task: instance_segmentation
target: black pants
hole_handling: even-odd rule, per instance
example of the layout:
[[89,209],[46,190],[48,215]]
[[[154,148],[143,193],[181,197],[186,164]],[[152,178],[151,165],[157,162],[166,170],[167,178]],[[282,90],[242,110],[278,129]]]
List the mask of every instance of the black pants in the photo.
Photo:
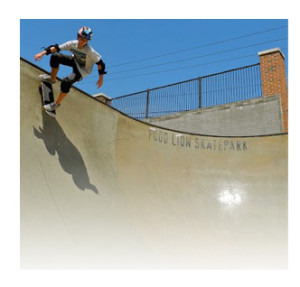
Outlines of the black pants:
[[73,57],[69,55],[59,54],[61,53],[57,53],[52,55],[51,54],[50,62],[50,66],[53,68],[58,68],[60,64],[71,67],[73,68],[73,72],[62,80],[61,85],[61,92],[65,93],[69,92],[72,85],[76,82],[80,81],[82,78],[82,76],[79,71],[76,65],[75,61]]

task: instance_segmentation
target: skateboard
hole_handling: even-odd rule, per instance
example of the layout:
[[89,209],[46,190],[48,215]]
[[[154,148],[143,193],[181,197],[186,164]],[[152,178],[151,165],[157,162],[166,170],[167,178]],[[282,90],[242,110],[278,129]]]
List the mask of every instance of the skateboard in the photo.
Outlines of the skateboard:
[[55,110],[51,111],[47,111],[44,107],[44,105],[49,104],[53,102],[54,102],[54,98],[52,84],[48,82],[42,81],[41,82],[40,92],[42,96],[42,110],[43,110],[49,115],[53,117],[56,117],[56,112]]

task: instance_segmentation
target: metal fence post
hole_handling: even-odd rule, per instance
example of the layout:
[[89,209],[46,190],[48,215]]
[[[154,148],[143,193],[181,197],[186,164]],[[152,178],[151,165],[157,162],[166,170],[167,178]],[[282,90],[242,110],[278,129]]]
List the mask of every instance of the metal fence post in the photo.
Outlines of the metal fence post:
[[150,95],[150,91],[148,88],[147,92],[147,96],[146,107],[146,113],[145,117],[148,118],[149,116],[149,107],[150,97],[149,99]]
[[203,108],[202,107],[202,77],[200,77],[198,78],[199,84],[199,109]]

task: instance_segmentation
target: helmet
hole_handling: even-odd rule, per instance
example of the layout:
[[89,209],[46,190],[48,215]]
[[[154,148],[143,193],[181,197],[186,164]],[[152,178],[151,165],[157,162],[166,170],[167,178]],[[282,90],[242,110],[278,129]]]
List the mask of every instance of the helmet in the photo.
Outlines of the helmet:
[[88,26],[84,26],[80,28],[77,34],[77,35],[82,37],[88,40],[91,40],[92,36],[92,32],[91,28],[87,27]]

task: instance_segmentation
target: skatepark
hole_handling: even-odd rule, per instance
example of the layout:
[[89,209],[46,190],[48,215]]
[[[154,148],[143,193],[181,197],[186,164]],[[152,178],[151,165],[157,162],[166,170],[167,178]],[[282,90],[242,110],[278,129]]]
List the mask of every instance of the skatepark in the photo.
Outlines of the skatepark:
[[[58,110],[56,118],[50,117],[41,110],[40,82],[38,77],[43,71],[27,61],[20,59],[20,83],[21,87],[20,102],[20,176],[21,268],[28,269],[116,269],[180,269],[190,268],[212,269],[276,269],[287,268],[288,254],[288,135],[284,133],[265,136],[229,137],[194,134],[163,128],[133,119],[77,89],[73,88]],[[55,95],[59,92],[59,81],[53,86]]]

